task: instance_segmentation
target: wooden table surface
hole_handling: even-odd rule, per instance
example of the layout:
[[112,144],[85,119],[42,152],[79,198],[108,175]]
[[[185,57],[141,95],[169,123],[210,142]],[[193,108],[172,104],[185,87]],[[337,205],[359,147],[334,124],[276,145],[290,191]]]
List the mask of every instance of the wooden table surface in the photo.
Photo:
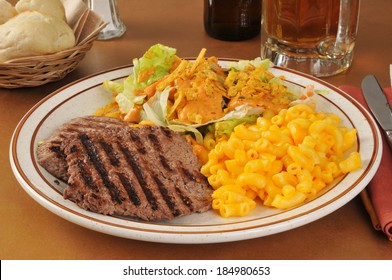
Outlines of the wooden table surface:
[[[214,39],[205,34],[202,21],[203,1],[187,0],[154,0],[136,1],[118,0],[121,17],[128,29],[122,38],[109,41],[97,41],[76,70],[60,81],[34,88],[28,88],[9,90],[0,88],[0,149],[4,152],[0,153],[0,259],[278,259],[392,259],[392,243],[381,233],[373,229],[368,215],[359,196],[329,215],[301,227],[280,233],[256,239],[217,244],[187,245],[154,243],[121,238],[93,231],[67,221],[52,213],[37,203],[24,191],[15,178],[11,169],[9,159],[9,147],[12,134],[19,121],[33,105],[52,92],[73,81],[100,71],[130,63],[134,57],[140,57],[148,47],[156,43],[162,43],[176,48],[179,56],[186,57],[195,57],[203,47],[207,48],[207,55],[214,55],[221,58],[233,58],[252,59],[260,55],[260,37],[240,42],[227,42]],[[392,0],[362,1],[359,30],[352,67],[346,73],[323,79],[336,86],[343,85],[359,86],[363,77],[370,73],[375,74],[383,87],[390,87],[389,66],[392,62]]]

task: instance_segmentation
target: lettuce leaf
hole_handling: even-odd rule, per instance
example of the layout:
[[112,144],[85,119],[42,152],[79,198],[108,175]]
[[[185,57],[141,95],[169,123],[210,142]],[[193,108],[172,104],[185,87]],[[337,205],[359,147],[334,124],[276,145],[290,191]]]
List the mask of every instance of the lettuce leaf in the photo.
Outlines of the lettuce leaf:
[[123,91],[124,90],[124,86],[122,82],[118,82],[109,80],[105,80],[102,85],[104,89],[105,89],[113,93],[117,94]]
[[136,89],[140,90],[152,84],[169,73],[169,71],[172,66],[175,59],[176,49],[160,44],[155,44],[149,48],[141,58],[137,59],[138,58],[133,59],[134,69],[134,85]]
[[202,144],[203,142],[203,136],[201,132],[196,128],[193,127],[189,125],[183,125],[185,124],[180,125],[174,124],[169,124],[168,127],[169,128],[174,131],[180,133],[184,134],[187,133],[191,133],[194,135],[196,143]]
[[143,109],[141,112],[141,120],[147,120],[151,121],[156,125],[163,126],[167,126],[169,123],[167,119],[167,107],[168,99],[171,87],[167,87],[162,92],[158,92],[153,96],[145,103],[143,105]]
[[247,67],[250,65],[252,65],[257,68],[258,67],[262,65],[265,69],[269,69],[269,68],[273,67],[274,64],[268,59],[263,59],[263,60],[259,57],[256,58],[252,60],[240,60],[237,62],[232,62],[228,64],[229,68],[230,68],[234,69],[238,71],[242,71]]
[[243,123],[255,123],[257,119],[260,115],[247,115],[242,118],[236,118],[225,120],[211,124],[208,126],[208,130],[214,134],[217,139],[223,136],[231,137],[230,136],[236,126]]
[[133,108],[135,104],[143,104],[146,95],[134,95],[133,77],[131,75],[124,79],[120,82],[112,81],[104,81],[103,86],[106,89],[115,94],[115,99],[119,106],[120,111],[124,114],[126,114]]

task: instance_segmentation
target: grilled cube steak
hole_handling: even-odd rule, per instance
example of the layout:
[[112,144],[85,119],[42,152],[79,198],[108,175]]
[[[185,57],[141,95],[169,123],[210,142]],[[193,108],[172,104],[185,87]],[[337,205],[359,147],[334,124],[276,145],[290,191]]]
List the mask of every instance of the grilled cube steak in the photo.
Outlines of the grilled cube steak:
[[[64,138],[59,147],[66,160],[68,185],[64,191],[64,198],[68,199],[85,209],[104,214],[114,214],[138,217],[144,220],[154,220],[169,219],[190,214],[196,212],[203,212],[210,209],[212,189],[208,184],[206,179],[200,172],[200,165],[190,146],[181,135],[163,127],[151,127],[131,128],[126,125],[122,127],[117,124],[113,126],[107,125],[102,128],[85,130],[70,134]],[[90,117],[95,126],[96,119]],[[70,122],[76,124],[77,119]],[[82,123],[87,120],[82,118]]]

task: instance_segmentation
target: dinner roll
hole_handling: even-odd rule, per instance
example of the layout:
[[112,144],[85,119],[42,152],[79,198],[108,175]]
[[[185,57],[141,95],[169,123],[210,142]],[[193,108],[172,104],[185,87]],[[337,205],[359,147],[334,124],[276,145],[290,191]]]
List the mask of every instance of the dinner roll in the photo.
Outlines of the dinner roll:
[[17,11],[15,9],[8,1],[4,0],[0,0],[0,24],[2,24],[9,20],[10,18],[14,17],[17,13]]
[[15,8],[18,13],[21,13],[25,11],[37,11],[43,14],[45,14],[60,18],[64,20],[66,20],[65,11],[64,7],[61,1],[59,0],[20,0],[16,3]]
[[71,29],[66,22],[59,18],[42,14],[35,11],[26,11],[12,18],[0,26],[0,62],[2,62],[15,58],[53,53],[73,47],[75,44],[75,36],[72,29]]

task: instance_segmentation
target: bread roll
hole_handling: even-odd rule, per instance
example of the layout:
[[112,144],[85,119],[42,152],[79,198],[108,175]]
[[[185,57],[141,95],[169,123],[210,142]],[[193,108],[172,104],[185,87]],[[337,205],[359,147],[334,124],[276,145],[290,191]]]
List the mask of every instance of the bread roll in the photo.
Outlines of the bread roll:
[[66,21],[65,10],[63,5],[61,1],[59,0],[20,0],[16,3],[15,7],[16,11],[20,13],[27,11],[37,11],[43,14],[48,15],[49,15],[60,18]]
[[4,23],[10,19],[10,18],[14,17],[17,13],[16,9],[7,1],[5,0],[0,0],[0,25]]
[[59,18],[45,15],[35,11],[27,11],[19,14],[0,26],[0,62],[4,62],[11,59],[16,58],[53,53],[73,47],[75,44],[75,36],[72,29],[68,25],[66,22]]

